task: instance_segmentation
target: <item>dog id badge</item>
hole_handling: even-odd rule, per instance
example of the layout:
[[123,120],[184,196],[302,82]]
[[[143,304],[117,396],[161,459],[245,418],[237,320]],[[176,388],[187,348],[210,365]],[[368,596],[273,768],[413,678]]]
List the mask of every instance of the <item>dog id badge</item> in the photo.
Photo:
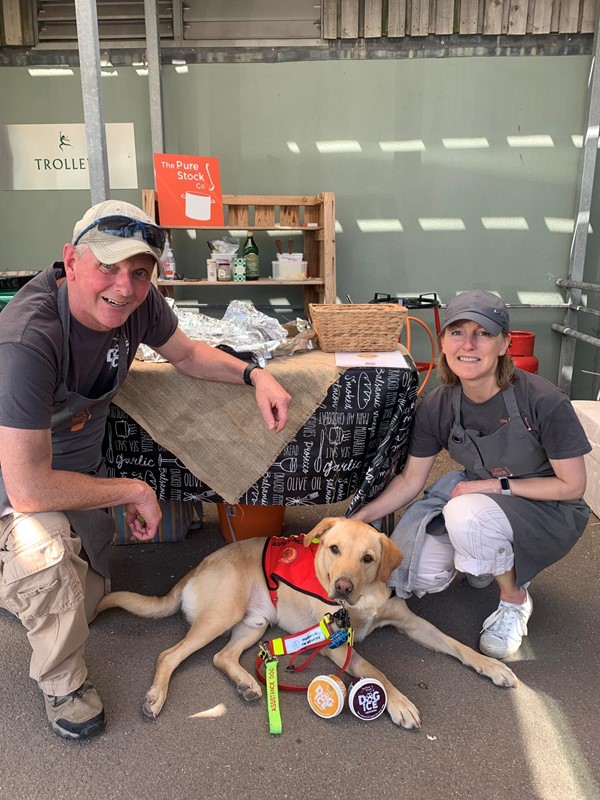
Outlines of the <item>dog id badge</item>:
[[272,734],[282,734],[282,723],[279,705],[277,667],[277,659],[273,658],[266,661],[265,666],[265,676],[267,692],[267,706],[269,726],[269,732]]

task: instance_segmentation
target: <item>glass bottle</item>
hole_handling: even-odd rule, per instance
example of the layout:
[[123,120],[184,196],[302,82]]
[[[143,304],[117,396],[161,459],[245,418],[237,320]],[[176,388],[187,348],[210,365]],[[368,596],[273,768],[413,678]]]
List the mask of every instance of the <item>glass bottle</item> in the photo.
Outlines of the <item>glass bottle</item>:
[[176,269],[174,255],[172,250],[169,236],[167,235],[165,242],[165,245],[163,253],[161,257],[162,275],[158,276],[166,280],[174,280]]
[[259,276],[259,250],[254,240],[252,231],[247,231],[247,239],[243,251],[243,256],[246,262],[246,281],[258,280]]

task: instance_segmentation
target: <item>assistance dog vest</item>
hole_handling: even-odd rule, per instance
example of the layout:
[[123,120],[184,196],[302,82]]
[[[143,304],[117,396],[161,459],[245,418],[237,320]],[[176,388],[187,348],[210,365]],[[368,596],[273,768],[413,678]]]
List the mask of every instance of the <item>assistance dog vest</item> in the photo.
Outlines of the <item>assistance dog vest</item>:
[[334,606],[338,606],[338,602],[330,598],[316,576],[314,564],[315,557],[318,547],[318,541],[311,542],[308,547],[304,546],[304,535],[296,535],[288,537],[272,537],[268,538],[263,551],[263,571],[272,602],[277,606],[277,591],[281,581],[296,590],[314,597]]

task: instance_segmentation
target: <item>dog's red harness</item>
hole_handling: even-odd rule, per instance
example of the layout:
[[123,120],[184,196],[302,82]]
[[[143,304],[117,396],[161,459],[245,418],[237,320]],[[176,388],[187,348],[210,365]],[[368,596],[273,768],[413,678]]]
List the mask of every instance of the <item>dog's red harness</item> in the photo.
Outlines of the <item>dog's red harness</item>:
[[[306,692],[308,687],[277,684],[276,665],[268,682],[262,675],[260,669],[263,663],[272,667],[276,664],[278,655],[293,655],[286,671],[292,672],[304,669],[324,646],[335,647],[348,644],[345,661],[338,674],[344,672],[352,655],[353,634],[346,608],[339,608],[340,602],[330,598],[316,576],[314,562],[319,543],[316,539],[305,547],[303,534],[288,537],[270,537],[265,544],[262,561],[263,571],[272,602],[277,606],[277,593],[280,581],[300,592],[307,594],[339,609],[335,614],[327,614],[318,624],[296,634],[261,643],[256,661],[256,671],[258,679],[269,686],[269,703],[277,704],[277,689]],[[302,665],[294,667],[293,662],[296,655],[310,649],[315,650]],[[280,719],[271,732],[281,732]],[[271,682],[275,684],[274,691]]]
[[298,535],[287,537],[272,537],[268,538],[263,551],[263,571],[272,602],[277,606],[277,591],[281,581],[296,590],[314,597],[333,606],[338,606],[339,602],[330,598],[316,576],[314,564],[315,557],[318,547],[318,540],[312,541],[308,547],[304,546],[304,535]]
[[[306,692],[307,686],[291,686],[280,684],[277,677],[277,655],[291,655],[290,664],[285,671],[295,672],[305,669],[317,654],[325,647],[338,647],[343,644],[347,645],[346,657],[338,675],[346,670],[352,655],[352,643],[354,636],[347,611],[344,607],[340,608],[340,602],[331,599],[317,578],[315,571],[315,556],[320,544],[316,538],[305,548],[305,536],[271,536],[265,543],[262,562],[264,576],[273,605],[277,606],[277,591],[281,582],[301,592],[338,608],[335,614],[326,613],[324,618],[317,624],[299,633],[260,643],[256,663],[256,676],[267,688],[267,709],[269,713],[269,733],[282,733],[281,716],[279,712],[279,688],[291,692]],[[312,649],[312,654],[299,666],[293,667],[294,656]],[[259,671],[265,663],[266,678]]]

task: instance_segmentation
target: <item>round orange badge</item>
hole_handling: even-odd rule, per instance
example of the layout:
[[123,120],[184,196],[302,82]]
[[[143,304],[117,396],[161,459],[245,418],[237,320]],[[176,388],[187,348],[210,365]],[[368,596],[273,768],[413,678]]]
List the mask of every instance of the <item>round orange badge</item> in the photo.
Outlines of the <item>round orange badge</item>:
[[286,546],[282,551],[280,557],[278,559],[280,563],[289,564],[293,563],[297,559],[298,555],[297,549],[292,546]]

